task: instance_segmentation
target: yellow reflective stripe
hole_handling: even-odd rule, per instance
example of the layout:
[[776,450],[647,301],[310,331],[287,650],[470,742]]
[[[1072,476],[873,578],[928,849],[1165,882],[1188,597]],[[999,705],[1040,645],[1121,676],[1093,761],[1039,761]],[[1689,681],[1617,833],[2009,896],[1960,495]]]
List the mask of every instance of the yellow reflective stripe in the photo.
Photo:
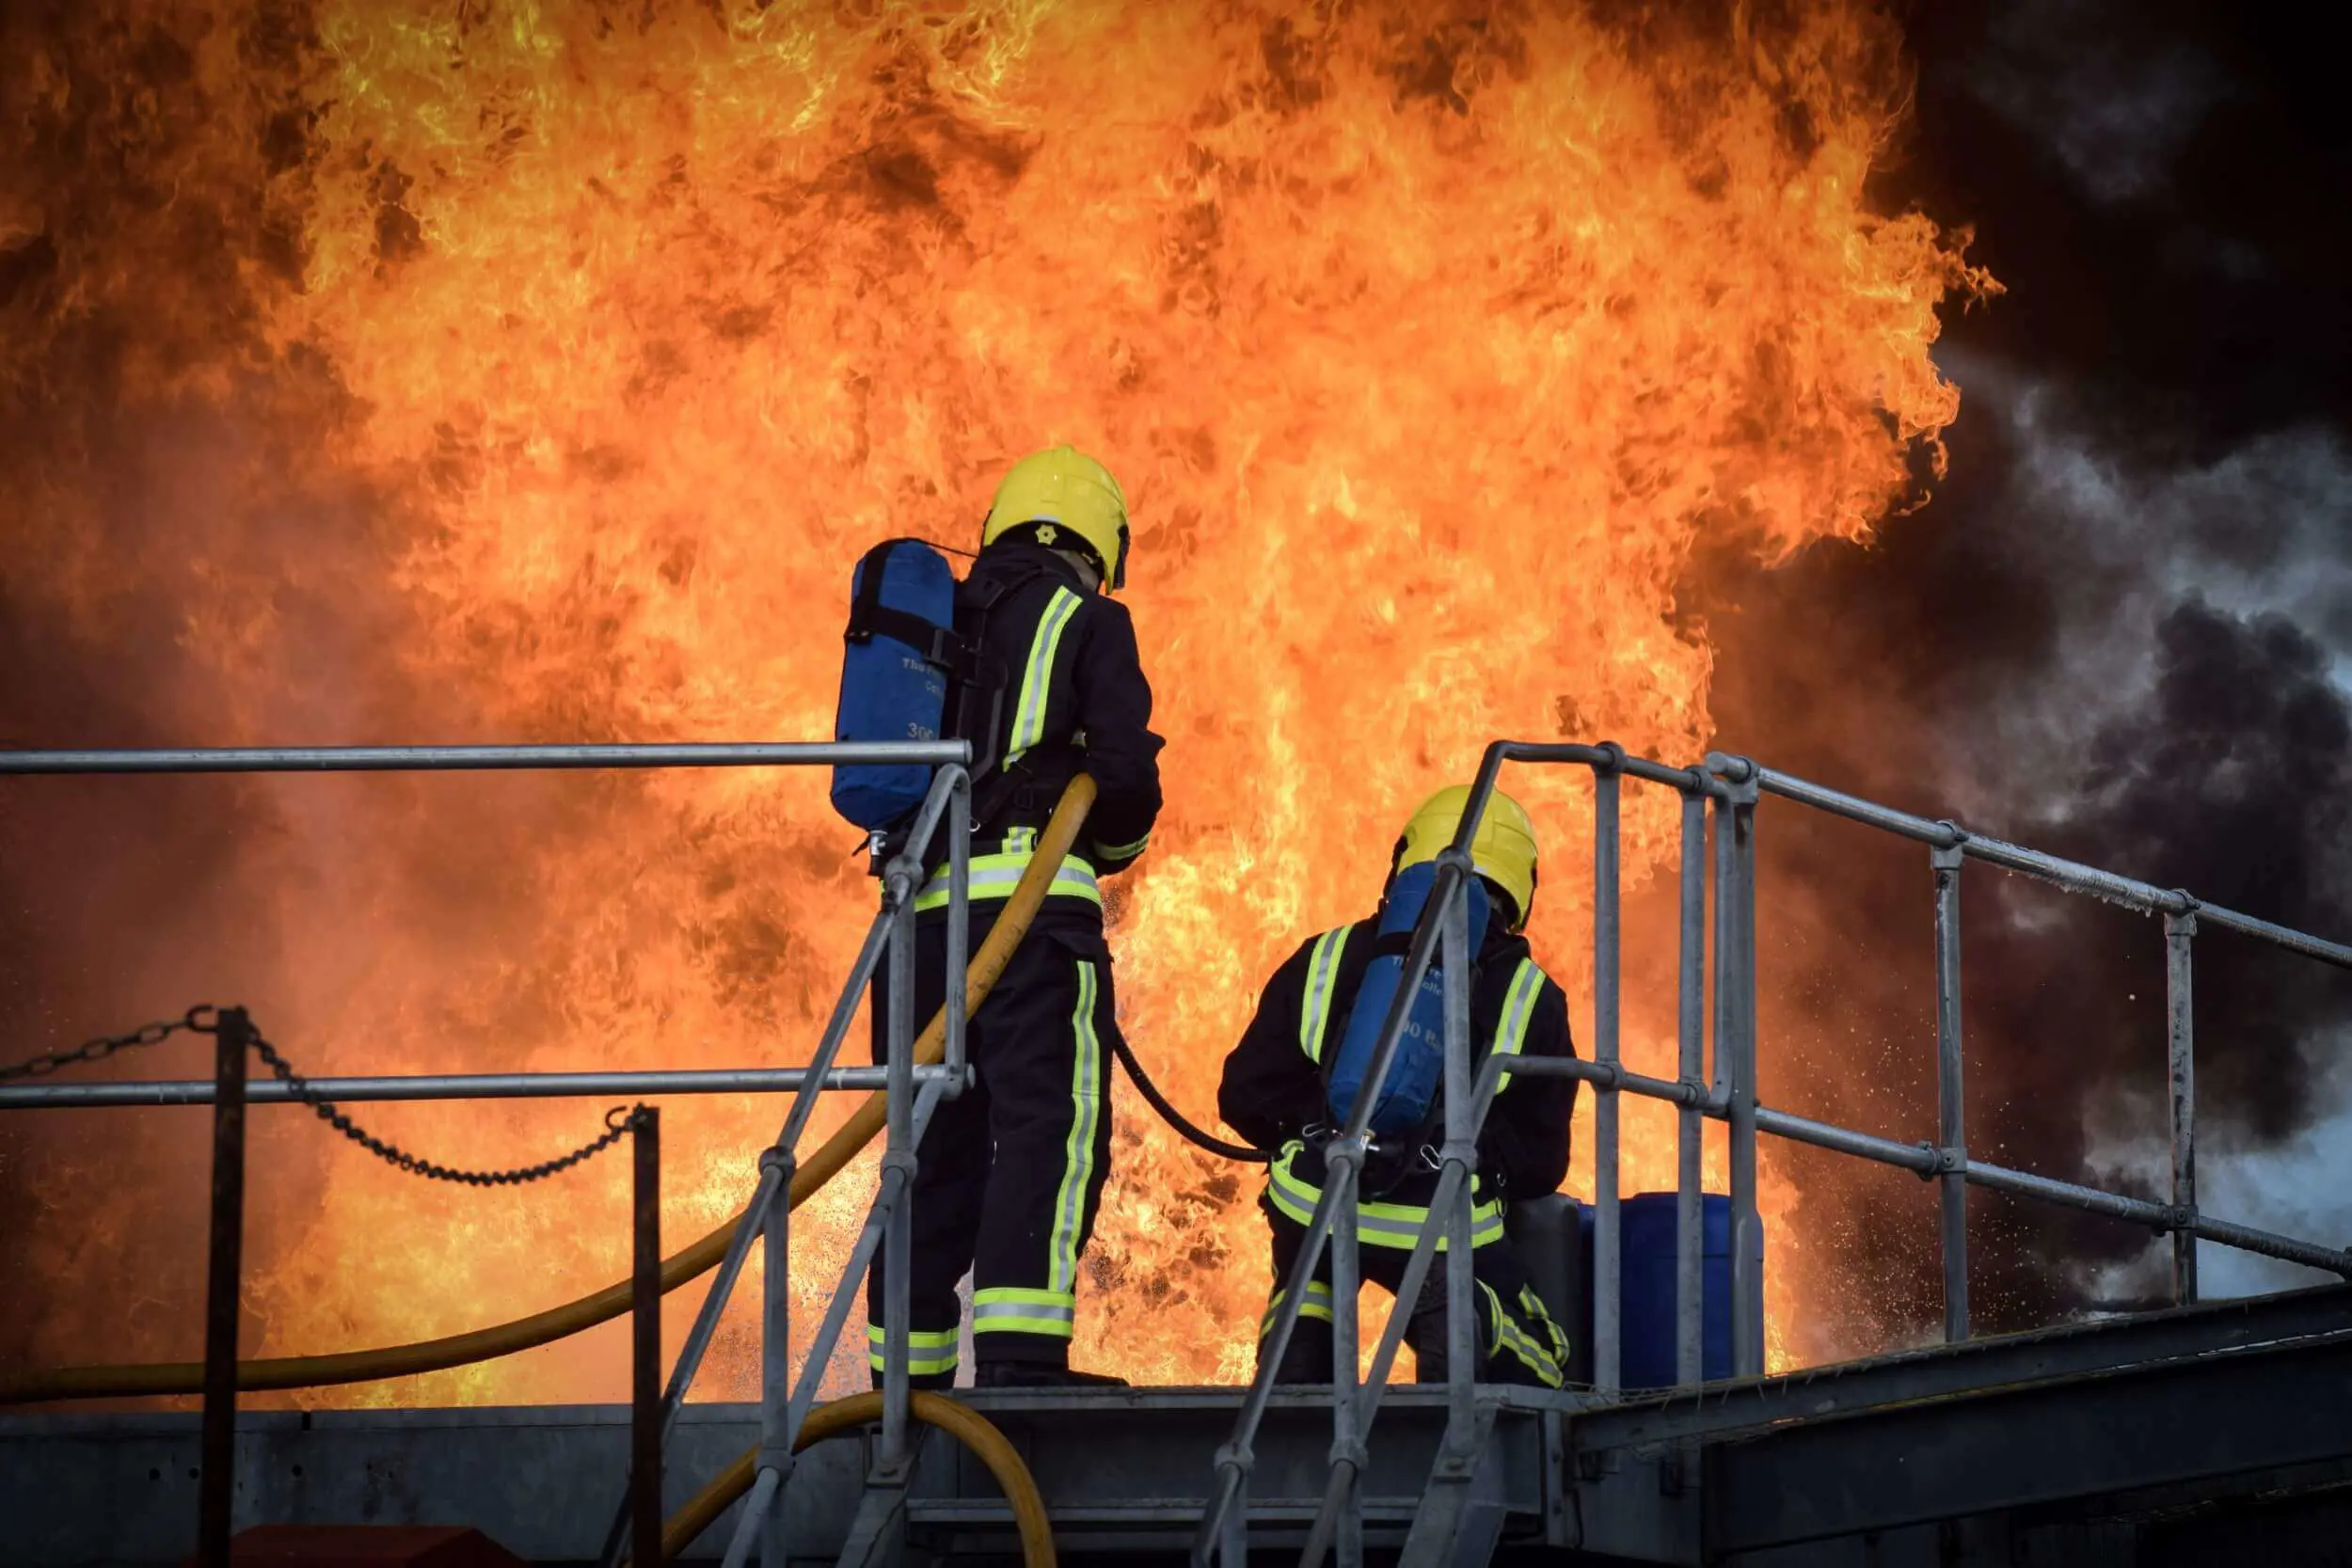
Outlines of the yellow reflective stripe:
[[993,1333],[1021,1333],[1065,1339],[1073,1338],[1074,1330],[1072,1323],[1056,1319],[1019,1317],[993,1317],[984,1321],[975,1318],[974,1330],[976,1335]]
[[[1522,1052],[1533,1011],[1547,976],[1532,958],[1522,958],[1507,990],[1492,1047],[1495,1055],[1516,1055]],[[1509,1085],[1512,1074],[1505,1070],[1498,1078],[1498,1092]]]
[[1073,1337],[1075,1292],[1066,1290],[1042,1290],[1014,1287],[993,1287],[974,1291],[973,1330],[975,1334],[1009,1332],[1032,1334],[1062,1338]]
[[1008,1304],[1059,1308],[1066,1311],[1074,1308],[1075,1295],[1072,1290],[1043,1290],[1015,1287],[992,1287],[975,1291],[975,1307],[990,1307]]
[[1075,1295],[1071,1291],[1006,1287],[993,1287],[974,1291],[973,1332],[977,1335],[987,1333],[1018,1332],[1068,1339],[1073,1335]]
[[[1359,1201],[1358,1208],[1359,1240],[1362,1244],[1405,1249],[1414,1247],[1430,1211],[1422,1206]],[[1293,1174],[1288,1154],[1271,1167],[1267,1193],[1278,1210],[1302,1226],[1311,1224],[1313,1209],[1321,1196],[1321,1189]],[[1502,1240],[1504,1228],[1503,1207],[1499,1199],[1473,1205],[1471,1219],[1471,1245],[1475,1249]],[[1436,1247],[1440,1252],[1446,1251],[1450,1238],[1440,1231]],[[1303,1146],[1293,1144],[1292,1155]]]
[[1013,727],[1008,738],[1005,763],[1011,764],[1041,740],[1054,660],[1062,633],[1081,605],[1080,597],[1066,588],[1057,586],[1037,626],[1026,663]]
[[1075,1053],[1072,1085],[1073,1118],[1065,1148],[1065,1166],[1056,1204],[1054,1223],[1048,1244],[1048,1286],[1060,1291],[1074,1291],[1084,1206],[1095,1162],[1094,1141],[1100,1117],[1102,1052],[1092,1019],[1098,993],[1095,965],[1089,961],[1077,961],[1078,993],[1072,1019]]
[[[912,1375],[933,1375],[956,1370],[959,1363],[959,1330],[949,1329],[942,1331],[911,1330],[908,1336],[908,1370]],[[885,1370],[885,1329],[880,1324],[868,1324],[869,1364],[877,1371]]]
[[[1034,855],[1025,849],[972,857],[969,863],[968,898],[975,903],[1009,898]],[[1082,859],[1071,855],[1057,869],[1049,895],[1080,898],[1100,906],[1102,894],[1091,867]],[[949,901],[948,878],[944,868],[927,882],[914,902],[917,912],[946,908]]]
[[1319,1064],[1327,1029],[1333,990],[1351,927],[1343,927],[1318,937],[1311,951],[1300,1020],[1299,1042],[1309,1059]]
[[[935,1348],[943,1345],[951,1346],[957,1343],[960,1330],[948,1329],[937,1331],[909,1330],[908,1338],[909,1345],[920,1348]],[[868,1333],[869,1342],[876,1345],[883,1344],[886,1329],[881,1324],[869,1324]]]
[[[1311,1281],[1306,1289],[1300,1309],[1300,1318],[1334,1322],[1331,1287],[1323,1281]],[[1259,1338],[1263,1339],[1272,1328],[1274,1318],[1284,1301],[1284,1292],[1278,1288],[1260,1320]]]
[[1507,1351],[1530,1369],[1549,1387],[1561,1387],[1564,1381],[1558,1363],[1551,1354],[1536,1343],[1504,1309],[1497,1293],[1482,1280],[1479,1285],[1488,1304],[1494,1331],[1487,1353],[1490,1358]]
[[1104,845],[1097,841],[1096,848],[1101,857],[1106,860],[1130,860],[1139,855],[1148,847],[1152,835],[1148,831],[1138,839],[1128,844],[1114,846]]
[[1550,1351],[1555,1362],[1565,1367],[1569,1358],[1569,1346],[1566,1335],[1533,1289],[1523,1287],[1520,1292],[1520,1316],[1524,1322],[1540,1325],[1549,1342]]

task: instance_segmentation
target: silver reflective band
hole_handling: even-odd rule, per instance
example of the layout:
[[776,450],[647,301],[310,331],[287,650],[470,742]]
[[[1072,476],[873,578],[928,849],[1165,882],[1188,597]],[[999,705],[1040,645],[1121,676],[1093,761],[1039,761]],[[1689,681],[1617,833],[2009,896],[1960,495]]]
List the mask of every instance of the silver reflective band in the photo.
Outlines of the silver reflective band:
[[1040,1319],[1074,1323],[1074,1305],[1048,1305],[1031,1302],[993,1302],[975,1306],[972,1313],[976,1323],[990,1319]]
[[[1019,882],[1031,856],[1025,853],[977,857],[969,863],[968,896],[977,902],[1009,897]],[[1057,871],[1050,892],[1053,895],[1079,897],[1100,905],[1100,888],[1090,867],[1067,859]],[[918,894],[915,904],[918,912],[946,908],[949,900],[947,875],[943,871],[934,875]]]

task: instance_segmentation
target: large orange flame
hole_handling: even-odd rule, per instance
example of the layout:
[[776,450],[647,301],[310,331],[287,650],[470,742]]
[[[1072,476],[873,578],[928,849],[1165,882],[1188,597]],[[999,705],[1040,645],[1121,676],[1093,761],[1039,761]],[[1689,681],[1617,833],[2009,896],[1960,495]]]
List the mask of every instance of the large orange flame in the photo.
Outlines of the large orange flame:
[[[121,395],[231,411],[250,439],[188,471],[186,501],[254,514],[289,468],[362,520],[275,517],[234,547],[194,515],[137,548],[199,556],[185,655],[225,671],[233,709],[185,714],[186,739],[373,740],[389,718],[448,738],[799,738],[828,734],[849,562],[891,531],[968,545],[996,473],[1027,448],[1070,439],[1104,456],[1135,499],[1133,607],[1161,704],[1169,806],[1151,854],[1111,901],[1124,1027],[1174,1099],[1202,1115],[1261,979],[1295,942],[1370,905],[1401,813],[1497,736],[1600,738],[1680,762],[1708,741],[1708,645],[1676,596],[1702,538],[1774,556],[1824,534],[1859,536],[1907,491],[1958,403],[1928,356],[1947,294],[1985,286],[1927,219],[1873,212],[1865,189],[1904,102],[1897,38],[1864,0],[1713,11],[1686,24],[1607,5],[1254,4],[394,5],[329,0],[292,22],[278,9],[172,24],[209,113],[151,126],[176,179],[229,182],[250,221],[224,266],[259,304],[210,353],[200,282],[145,279],[129,243],[52,296],[56,312],[113,308],[157,343]],[[257,931],[215,934],[206,952],[308,1070],[776,1064],[806,1055],[871,903],[818,776],[733,772],[558,784],[269,784],[282,831],[246,850],[276,892]],[[626,1257],[622,1161],[516,1195],[437,1192],[287,1118],[265,1122],[254,1268],[260,1352],[313,1351],[454,1330],[604,1284]],[[1266,1278],[1252,1180],[1190,1151],[1121,1088],[1116,1170],[1084,1289],[1077,1362],[1168,1382],[1243,1377]],[[1517,777],[1548,839],[1535,947],[1580,1000],[1589,974],[1589,811],[1581,776]],[[716,1223],[741,1196],[778,1104],[702,1102],[671,1115],[671,1236]],[[610,1333],[488,1367],[320,1397],[411,1402],[612,1398],[623,1343]],[[388,1107],[366,1118],[443,1158],[535,1159],[594,1125],[583,1106]],[[272,662],[275,573],[355,607],[354,668],[290,671]],[[858,1168],[799,1223],[798,1322],[812,1323],[869,1188]],[[96,568],[73,535],[86,500],[61,483],[24,525],[69,598]],[[43,1358],[187,1348],[175,1324],[45,1330]],[[1673,800],[1628,791],[1626,865],[1637,879],[1672,857]],[[1673,1181],[1669,1123],[1629,1117],[1628,1191]],[[750,1352],[738,1324],[703,1392],[742,1394]],[[1627,1052],[1656,1070],[1672,1043],[1637,1006]],[[92,1285],[92,1265],[60,1254],[42,1264],[62,1298]],[[1782,1270],[1772,1317],[1785,1323],[1804,1280]],[[33,80],[72,90],[62,54]],[[431,699],[386,707],[383,681]],[[0,210],[23,232],[55,215]]]

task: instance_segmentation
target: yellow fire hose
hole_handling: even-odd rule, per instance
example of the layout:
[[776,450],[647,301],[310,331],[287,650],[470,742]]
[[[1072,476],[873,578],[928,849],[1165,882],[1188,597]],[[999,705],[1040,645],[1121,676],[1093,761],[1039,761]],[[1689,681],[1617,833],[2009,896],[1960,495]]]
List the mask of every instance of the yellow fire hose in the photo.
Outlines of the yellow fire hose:
[[[512,1354],[570,1336],[627,1313],[631,1306],[631,1282],[624,1280],[582,1298],[514,1321],[437,1339],[339,1353],[239,1362],[236,1381],[241,1391],[277,1390],[357,1383],[414,1375]],[[977,1013],[1038,913],[1062,861],[1073,847],[1096,794],[1093,780],[1082,773],[1066,788],[1013,894],[966,970],[966,1016]],[[0,1380],[0,1405],[74,1400],[197,1394],[203,1387],[201,1362],[64,1368]],[[812,1156],[799,1164],[789,1190],[790,1206],[796,1210],[845,1166],[884,1124],[884,1095],[877,1090]],[[716,1266],[725,1254],[737,1223],[733,1219],[661,1262],[660,1290],[671,1292]],[[944,1009],[915,1041],[914,1061],[934,1064],[944,1056]],[[810,1417],[813,1429],[824,1412]]]
[[[973,1409],[939,1394],[917,1391],[910,1396],[910,1417],[952,1435],[985,1465],[1003,1489],[1013,1513],[1026,1568],[1055,1568],[1056,1551],[1041,1495],[1022,1459],[1002,1433]],[[726,1467],[664,1524],[661,1546],[664,1561],[676,1558],[754,1483],[757,1450],[754,1447]],[[823,1439],[881,1419],[882,1394],[871,1391],[836,1401],[809,1412],[795,1445],[795,1452]]]

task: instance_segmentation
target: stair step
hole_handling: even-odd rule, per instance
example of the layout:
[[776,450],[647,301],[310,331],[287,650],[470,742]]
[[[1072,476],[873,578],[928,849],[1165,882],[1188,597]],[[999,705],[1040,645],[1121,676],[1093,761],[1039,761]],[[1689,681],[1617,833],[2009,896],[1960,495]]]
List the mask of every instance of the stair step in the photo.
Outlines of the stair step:
[[[1048,1518],[1057,1529],[1114,1528],[1197,1525],[1207,1503],[1203,1497],[1131,1499],[1103,1504],[1048,1506]],[[909,1498],[908,1507],[911,1524],[1011,1528],[1014,1520],[1009,1506],[1000,1500]],[[1305,1525],[1311,1522],[1320,1506],[1320,1498],[1252,1498],[1248,1501],[1248,1515],[1253,1525]],[[1362,1511],[1367,1522],[1409,1523],[1417,1505],[1416,1498],[1365,1498]]]

